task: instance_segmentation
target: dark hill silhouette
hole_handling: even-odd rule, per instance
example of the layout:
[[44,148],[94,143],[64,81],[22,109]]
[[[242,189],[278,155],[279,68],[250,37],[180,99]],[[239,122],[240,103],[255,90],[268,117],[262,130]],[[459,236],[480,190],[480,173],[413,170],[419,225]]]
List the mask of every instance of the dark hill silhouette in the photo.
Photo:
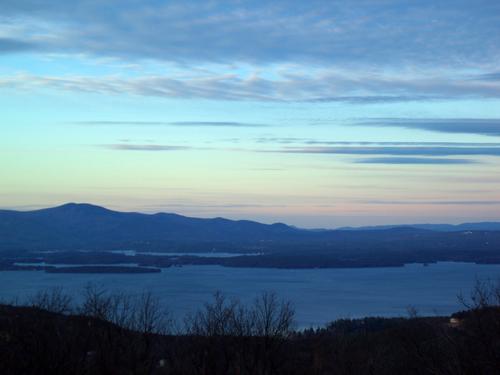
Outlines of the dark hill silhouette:
[[[500,263],[500,231],[436,231],[408,226],[354,230],[305,230],[279,223],[269,225],[246,220],[230,220],[222,218],[207,219],[187,217],[170,213],[146,214],[134,212],[119,212],[88,204],[69,203],[58,207],[23,212],[6,210],[0,211],[0,249],[5,260],[24,251],[59,250],[108,250],[123,249],[186,252],[204,252],[213,250],[246,253],[250,252],[266,253],[262,256],[242,257],[238,259],[196,259],[183,261],[238,266],[269,266],[294,268],[301,267],[395,265],[411,262],[456,261],[474,261],[488,263]],[[7,267],[12,267],[11,261],[7,261]],[[161,265],[153,262],[150,266]]]
[[384,230],[396,228],[401,227],[409,227],[417,229],[422,229],[443,232],[477,231],[500,231],[500,222],[474,222],[476,223],[448,224],[404,224],[373,226],[351,227],[342,227],[337,229],[340,230],[363,231],[370,230]]
[[235,221],[222,218],[207,219],[187,217],[169,213],[147,214],[132,212],[118,212],[94,205],[70,203],[57,207],[25,212],[4,210],[0,210],[0,228],[1,248],[52,248],[56,247],[77,248],[124,245],[130,245],[135,243],[172,241],[177,242],[225,241],[247,241],[274,240],[289,236],[297,236],[308,235],[307,231],[294,228],[280,223],[268,225],[246,220]]

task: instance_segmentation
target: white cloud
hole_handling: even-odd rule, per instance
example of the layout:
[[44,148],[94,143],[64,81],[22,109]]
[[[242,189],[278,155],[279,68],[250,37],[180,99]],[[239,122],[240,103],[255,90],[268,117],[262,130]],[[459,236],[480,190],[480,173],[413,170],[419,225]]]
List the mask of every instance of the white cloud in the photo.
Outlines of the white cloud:
[[302,75],[297,74],[293,77],[279,77],[274,79],[252,76],[247,78],[232,74],[209,72],[204,76],[187,77],[152,75],[134,77],[118,76],[78,76],[74,75],[56,76],[47,76],[27,74],[21,74],[0,77],[0,87],[11,87],[30,90],[42,88],[109,94],[125,94],[171,98],[197,98],[219,100],[291,101],[322,101],[329,102],[370,103],[451,99],[500,98],[500,81],[483,83],[469,80],[460,80],[437,76],[432,79],[425,77],[414,77],[402,78],[398,76],[378,75],[357,75],[352,72],[344,74],[340,72],[332,73],[321,71],[314,75]]

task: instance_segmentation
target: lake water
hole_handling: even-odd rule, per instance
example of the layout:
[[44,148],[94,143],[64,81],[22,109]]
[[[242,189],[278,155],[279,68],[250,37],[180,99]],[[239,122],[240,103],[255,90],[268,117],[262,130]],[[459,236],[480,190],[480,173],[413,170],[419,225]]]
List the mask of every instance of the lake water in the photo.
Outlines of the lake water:
[[262,255],[262,253],[238,253],[216,252],[195,252],[197,253],[189,252],[140,252],[133,250],[113,250],[109,253],[128,255],[127,256],[143,255],[164,256],[188,256],[207,257],[224,258],[240,256],[255,256]]
[[468,294],[476,279],[500,279],[500,265],[479,265],[468,263],[444,262],[427,266],[412,264],[396,268],[328,269],[279,269],[227,268],[219,266],[187,266],[162,269],[162,273],[142,274],[52,274],[39,271],[0,271],[0,298],[7,300],[15,298],[22,300],[37,291],[61,285],[67,293],[80,293],[85,285],[91,282],[105,287],[111,291],[120,291],[135,294],[148,290],[158,297],[177,319],[181,319],[186,313],[193,312],[211,297],[214,292],[219,290],[231,297],[237,297],[244,302],[250,302],[261,291],[275,291],[279,297],[292,301],[296,309],[297,325],[301,328],[321,325],[339,318],[354,318],[368,316],[406,316],[408,306],[416,307],[420,315],[449,314],[461,308],[457,300],[458,293]]
[[58,264],[43,262],[14,262],[13,265],[18,266],[33,266],[48,267],[46,266],[57,268],[66,267],[64,268],[70,267],[93,266],[118,266],[135,267],[139,267],[139,264],[135,263],[105,263],[107,264],[102,263],[80,264],[72,264],[56,263]]

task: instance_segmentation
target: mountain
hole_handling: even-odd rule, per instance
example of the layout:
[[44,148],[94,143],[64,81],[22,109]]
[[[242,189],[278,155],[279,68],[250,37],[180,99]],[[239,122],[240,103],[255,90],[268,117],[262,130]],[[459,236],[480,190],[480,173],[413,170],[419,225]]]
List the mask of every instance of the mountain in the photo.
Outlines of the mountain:
[[500,231],[500,222],[477,222],[475,223],[464,223],[455,225],[451,224],[405,224],[373,226],[351,227],[341,227],[336,230],[351,231],[383,230],[405,227],[435,231],[442,232],[452,232],[475,231]]
[[[57,207],[27,212],[0,210],[0,269],[15,269],[14,259],[21,259],[25,262],[45,262],[63,264],[112,264],[132,260],[122,254],[112,254],[105,250],[122,250],[180,252],[206,252],[212,250],[241,253],[254,252],[260,255],[220,258],[183,257],[175,261],[162,257],[158,258],[140,256],[134,261],[148,267],[167,267],[173,265],[198,264],[214,264],[237,267],[270,267],[287,268],[399,266],[409,263],[426,263],[440,261],[450,261],[490,263],[500,263],[500,231],[469,230],[474,224],[459,226],[438,226],[438,231],[428,225],[360,228],[353,230],[304,230],[280,223],[268,225],[246,220],[230,220],[222,218],[204,219],[187,217],[170,213],[147,214],[132,212],[118,212],[94,205],[70,203]],[[443,228],[466,228],[467,230],[443,231]],[[92,252],[77,252],[73,250],[96,250]],[[39,253],[54,250],[58,252]]]
[[17,249],[92,248],[130,246],[144,246],[171,242],[236,241],[240,242],[273,240],[286,237],[299,235],[305,231],[279,223],[268,225],[246,220],[235,221],[222,218],[206,219],[192,218],[170,213],[146,214],[131,212],[118,212],[94,205],[86,204],[69,203],[57,207],[25,212],[6,210],[0,210],[0,249]]
[[123,249],[184,252],[210,251],[214,249],[227,252],[256,252],[265,254],[264,258],[255,256],[249,257],[238,264],[256,266],[262,264],[323,266],[327,264],[398,264],[402,262],[446,260],[480,260],[486,262],[500,261],[500,231],[468,230],[475,224],[464,224],[460,226],[445,226],[445,228],[467,228],[460,231],[444,231],[441,225],[439,230],[429,230],[436,227],[427,225],[419,226],[374,227],[343,230],[306,230],[279,223],[269,225],[245,220],[230,220],[222,218],[205,219],[187,217],[170,213],[147,214],[132,212],[118,212],[94,205],[70,203],[57,207],[25,212],[5,210],[0,210],[0,249],[4,257],[24,251],[59,250],[106,250]]

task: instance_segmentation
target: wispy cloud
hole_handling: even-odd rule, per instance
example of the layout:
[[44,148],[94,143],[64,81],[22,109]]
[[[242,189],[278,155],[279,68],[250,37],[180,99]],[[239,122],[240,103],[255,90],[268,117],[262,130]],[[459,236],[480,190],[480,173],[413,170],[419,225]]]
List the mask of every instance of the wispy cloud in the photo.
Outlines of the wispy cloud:
[[[236,203],[218,204],[214,204],[198,203],[194,204],[180,203],[173,203],[169,204],[162,205],[162,207],[183,208],[201,209],[208,208],[212,209],[213,208],[256,208],[274,208],[287,207],[287,205],[281,204],[246,204]],[[158,206],[156,205],[153,207],[158,208]]]
[[445,0],[437,7],[433,1],[422,0],[415,7],[402,0],[386,2],[382,5],[377,2],[363,1],[350,3],[348,7],[340,1],[325,1],[277,0],[272,2],[196,1],[189,2],[177,0],[167,2],[124,0],[110,0],[103,2],[79,0],[77,11],[67,0],[40,1],[28,0],[5,0],[0,3],[0,15],[31,25],[22,30],[21,36],[27,40],[37,40],[45,49],[57,52],[62,50],[91,55],[161,60],[230,62],[239,61],[264,63],[290,61],[312,61],[326,64],[333,63],[356,65],[405,65],[413,63],[435,66],[442,66],[487,64],[497,60],[500,48],[498,17],[500,6],[497,1],[479,0],[473,2]]
[[293,144],[316,145],[354,146],[358,145],[365,146],[454,146],[459,147],[463,146],[482,147],[500,147],[500,142],[447,142],[433,141],[429,142],[413,141],[344,141],[333,141],[309,138],[291,137],[260,137],[255,139],[255,142],[266,144]]
[[[170,98],[200,98],[212,100],[309,102],[313,101],[340,102],[359,104],[369,104],[385,102],[425,100],[485,98],[500,98],[500,81],[484,83],[467,80],[458,80],[437,75],[433,77],[421,76],[401,77],[397,75],[391,76],[359,73],[346,71],[337,71],[333,73],[326,70],[309,74],[304,66],[302,70],[292,76],[284,74],[272,79],[256,75],[247,76],[210,71],[196,77],[152,75],[132,77],[122,76],[47,76],[28,74],[20,74],[0,77],[0,87],[36,90],[46,88],[77,92],[89,92],[116,95],[123,94]],[[354,96],[344,94],[356,92],[364,92]]]
[[360,201],[360,203],[379,205],[456,205],[473,206],[478,205],[482,206],[489,205],[500,205],[500,200],[366,200],[364,201]]
[[500,81],[500,72],[489,72],[491,73],[487,73],[473,76],[471,79],[475,80],[484,81]]
[[[314,97],[304,100],[305,102],[318,103],[333,103],[337,102],[341,103],[362,104],[375,104],[407,102],[432,101],[436,101],[446,99],[450,96],[443,93],[435,93],[431,91],[426,95],[420,94],[396,95],[398,94],[386,95],[369,95],[347,96],[334,96]],[[365,88],[364,83],[370,84],[368,82],[359,82],[359,89]]]
[[247,123],[242,122],[220,121],[219,122],[215,121],[180,121],[176,122],[169,123],[172,125],[177,126],[182,126],[205,127],[265,127],[270,126],[265,124]]
[[355,155],[383,155],[406,156],[500,156],[500,147],[451,147],[445,146],[441,147],[425,146],[416,146],[394,147],[388,146],[372,147],[366,146],[332,147],[319,147],[311,146],[309,147],[286,147],[281,149],[271,150],[261,150],[260,152],[294,153],[305,154],[332,154]]
[[103,121],[99,120],[94,121],[78,121],[72,122],[77,125],[92,126],[118,126],[122,125],[127,126],[155,126],[172,125],[168,122],[154,121],[131,121],[111,120],[109,121],[105,120]]
[[19,52],[36,49],[36,47],[34,43],[24,41],[11,38],[4,38],[0,37],[0,54],[6,53]]
[[492,136],[500,136],[500,119],[496,118],[492,119],[468,118],[384,118],[373,118],[355,122],[355,125],[381,127],[395,127],[426,130],[435,132],[454,133],[476,134]]
[[330,143],[337,146],[327,145],[315,146],[317,145],[286,146],[281,148],[271,149],[258,149],[253,151],[260,152],[282,153],[289,154],[320,154],[366,156],[370,157],[351,160],[351,162],[358,164],[433,165],[455,165],[478,164],[482,162],[471,158],[455,158],[455,156],[487,156],[500,157],[500,144],[493,143],[481,144],[482,143],[424,142],[332,142]]
[[270,126],[265,124],[250,123],[230,121],[178,121],[174,122],[154,121],[119,121],[121,120],[105,121],[98,120],[94,121],[78,121],[73,123],[78,125],[93,126],[167,126],[190,127],[265,127]]
[[[376,146],[356,146],[322,147],[311,146],[303,147],[286,147],[281,149],[271,150],[221,149],[230,152],[239,152],[243,151],[310,154],[332,154],[362,156],[367,156],[378,155],[380,156],[352,160],[351,162],[359,164],[385,164],[416,165],[420,164],[425,165],[455,165],[476,164],[481,162],[472,159],[456,158],[448,158],[455,156],[500,156],[500,147],[462,146],[451,147],[447,146],[379,146],[385,142],[378,142]],[[99,146],[110,150],[129,151],[167,152],[193,150],[213,150],[213,148],[203,147],[196,147],[181,145],[147,144],[140,144],[125,142],[122,143],[101,145]],[[257,169],[258,170],[277,170],[273,168]],[[390,145],[394,142],[388,142]]]
[[477,163],[476,161],[467,159],[458,159],[436,158],[426,158],[404,157],[378,157],[374,158],[369,158],[356,160],[355,163],[366,164],[401,164],[442,165],[452,165],[473,164]]
[[[66,1],[5,0],[0,3],[0,51],[9,52],[30,50],[34,53],[53,53],[99,60],[108,59],[131,62],[141,67],[133,73],[89,76],[68,75],[58,76],[27,74],[0,78],[0,86],[18,87],[34,89],[43,88],[111,94],[127,94],[173,98],[199,98],[219,100],[237,100],[331,102],[366,104],[472,98],[500,98],[500,82],[496,63],[500,56],[500,28],[497,16],[500,12],[500,2],[482,0],[472,3],[447,0],[438,8],[432,1],[424,0],[413,6],[402,0],[390,1],[383,5],[368,1],[355,2],[346,7],[340,2],[281,0],[270,2],[199,1],[109,0],[104,3],[91,0],[78,1],[78,12]],[[157,63],[156,68],[149,71],[143,61]],[[473,78],[463,73],[472,69],[477,72]],[[172,70],[165,70],[165,63],[176,67]]]
[[132,151],[180,151],[190,150],[194,148],[186,146],[170,145],[165,145],[143,144],[126,144],[112,144],[102,145],[102,147],[113,150]]
[[[371,146],[346,146],[344,142],[338,142],[342,145],[336,147],[328,146],[318,146],[286,147],[275,149],[267,149],[219,148],[224,151],[234,152],[251,151],[261,153],[310,154],[330,154],[364,156],[385,156],[355,160],[354,163],[371,164],[474,164],[478,161],[466,159],[451,159],[442,157],[465,156],[500,156],[500,144],[487,144],[497,146],[484,146],[479,143],[457,143],[453,146],[448,145],[442,146],[434,143],[390,142],[365,142]],[[127,139],[120,143],[100,145],[102,147],[113,150],[132,151],[174,151],[197,150],[211,150],[214,148],[204,147],[195,147],[183,145],[145,144],[132,143]]]

